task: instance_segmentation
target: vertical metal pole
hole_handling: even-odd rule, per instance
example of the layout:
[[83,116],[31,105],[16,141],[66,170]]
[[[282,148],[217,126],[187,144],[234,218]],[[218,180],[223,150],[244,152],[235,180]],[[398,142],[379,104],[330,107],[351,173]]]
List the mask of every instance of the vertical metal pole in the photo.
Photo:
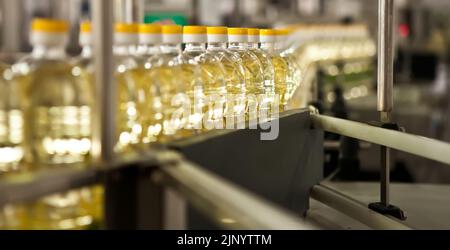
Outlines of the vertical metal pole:
[[7,52],[12,53],[21,51],[22,40],[22,34],[23,26],[25,15],[24,4],[20,1],[2,0],[1,3],[2,11],[2,48],[3,52]]
[[[378,98],[377,107],[380,114],[380,119],[382,123],[389,123],[391,120],[391,113],[393,109],[393,72],[394,50],[393,30],[394,24],[394,0],[379,0],[378,17],[379,15],[378,32]],[[381,202],[385,205],[389,205],[389,188],[390,156],[390,149],[383,146],[381,148],[381,183],[380,194]]]
[[143,22],[144,18],[144,1],[142,0],[113,0],[115,7],[115,20],[116,22],[133,23],[139,23]]
[[108,162],[112,161],[114,157],[115,129],[116,86],[113,75],[113,55],[112,51],[113,39],[113,0],[92,0],[93,8],[93,40],[95,71],[96,95],[96,104],[93,111],[94,113],[93,122],[94,126],[93,135],[93,152],[96,159]]

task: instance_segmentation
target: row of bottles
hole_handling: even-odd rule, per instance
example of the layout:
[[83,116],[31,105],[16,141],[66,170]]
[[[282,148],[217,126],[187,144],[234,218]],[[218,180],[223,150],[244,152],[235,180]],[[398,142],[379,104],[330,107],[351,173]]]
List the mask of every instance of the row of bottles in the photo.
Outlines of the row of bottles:
[[[237,118],[250,119],[250,113],[255,113],[253,117],[257,117],[259,111],[276,112],[285,109],[291,93],[299,83],[298,78],[299,72],[294,59],[287,53],[282,53],[282,48],[276,40],[279,32],[268,29],[260,30],[256,29],[192,26],[161,26],[153,24],[117,24],[115,31],[116,78],[118,89],[118,118],[117,151],[121,152],[154,142],[165,142],[187,137],[214,128],[225,128],[227,118]],[[280,100],[278,108],[271,108],[274,100]]]
[[[248,29],[222,27],[141,25],[121,23],[115,25],[114,49],[115,80],[118,88],[117,103],[117,143],[115,148],[118,153],[131,151],[153,142],[165,142],[193,135],[214,127],[228,116],[233,118],[241,116],[248,120],[248,112],[264,108],[263,102],[271,102],[276,94],[286,95],[289,70],[288,60],[281,56],[275,45],[275,30],[253,30],[250,44]],[[68,40],[68,23],[59,20],[37,19],[32,22],[30,38],[34,50],[12,66],[2,65],[2,92],[0,148],[2,155],[0,166],[2,173],[63,167],[69,165],[90,161],[92,114],[95,95],[91,27],[89,23],[83,23],[80,28],[80,43],[83,47],[81,55],[70,59],[65,50]],[[87,188],[82,190],[70,191],[45,197],[31,204],[5,206],[1,211],[0,226],[8,228],[83,228],[93,223],[94,210],[92,202],[102,191]],[[268,38],[258,47],[259,36]],[[211,128],[204,128],[204,124],[210,124]],[[228,98],[230,94],[234,95],[231,102]],[[259,98],[260,94],[271,98]]]
[[[302,72],[299,48],[293,29],[267,29],[215,27],[117,23],[115,27],[113,52],[114,56],[114,79],[117,86],[116,127],[116,153],[124,153],[144,149],[150,144],[157,142],[163,143],[188,137],[215,128],[225,128],[230,120],[243,122],[258,118],[260,112],[268,114],[289,109],[289,102],[302,80]],[[85,163],[91,160],[92,112],[95,102],[94,71],[91,26],[87,21],[80,26],[80,42],[82,53],[73,59],[66,54],[65,49],[68,42],[68,23],[59,20],[37,19],[32,22],[30,39],[34,51],[11,66],[0,64],[0,174],[11,172],[63,167],[72,164]],[[85,228],[93,224],[96,218],[100,217],[102,190],[98,188],[87,188],[49,196],[31,204],[6,206],[0,210],[0,227],[13,228],[37,228],[64,229]]]

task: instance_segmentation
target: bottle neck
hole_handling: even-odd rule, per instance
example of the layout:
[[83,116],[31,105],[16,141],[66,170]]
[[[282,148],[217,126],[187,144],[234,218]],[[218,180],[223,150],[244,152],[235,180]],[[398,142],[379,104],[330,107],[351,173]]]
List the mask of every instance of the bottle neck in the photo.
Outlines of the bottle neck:
[[124,56],[133,55],[136,51],[136,46],[132,45],[115,45],[113,49],[115,55]]
[[173,44],[170,43],[166,44],[162,44],[160,48],[161,49],[161,53],[166,54],[180,54],[181,52],[181,44]]
[[160,50],[158,45],[154,44],[142,44],[144,45],[140,45],[138,49],[138,54],[143,55],[155,55],[160,53]]
[[258,43],[256,42],[249,42],[248,45],[249,48],[252,49],[258,49],[259,47]]
[[273,43],[266,42],[262,42],[261,45],[260,49],[261,47],[261,49],[266,51],[273,52],[275,49],[275,44]]
[[205,43],[186,43],[185,51],[205,51],[206,48]]
[[81,57],[86,58],[92,58],[93,54],[92,47],[90,45],[86,45],[82,47],[81,56]]
[[284,41],[280,39],[281,40],[278,40],[275,44],[275,49],[278,50],[283,50],[285,47],[285,41]]
[[35,58],[54,59],[64,59],[66,56],[65,46],[64,45],[58,46],[35,45],[33,48],[32,55]]
[[225,42],[210,42],[212,43],[208,43],[208,48],[206,49],[211,50],[223,50],[227,48],[227,43]]
[[230,43],[229,44],[229,48],[232,49],[247,49],[247,45],[248,47],[247,43],[241,42],[232,42]]

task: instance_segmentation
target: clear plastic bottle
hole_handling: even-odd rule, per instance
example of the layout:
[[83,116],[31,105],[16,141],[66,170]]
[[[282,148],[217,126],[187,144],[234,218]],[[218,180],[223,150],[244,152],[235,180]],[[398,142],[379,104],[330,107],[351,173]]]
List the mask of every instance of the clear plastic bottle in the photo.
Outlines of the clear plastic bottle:
[[226,88],[228,95],[226,116],[234,119],[241,117],[245,119],[246,104],[246,96],[247,90],[245,80],[245,69],[241,59],[238,55],[227,50],[227,45],[228,39],[227,32],[227,27],[207,27],[208,41],[207,52],[212,55],[218,58],[225,71],[225,76]]
[[256,55],[248,49],[248,34],[247,29],[243,28],[228,28],[228,38],[229,44],[228,49],[232,52],[238,55],[241,59],[243,63],[245,72],[245,79],[247,91],[247,100],[248,112],[250,116],[255,115],[259,108],[259,97],[265,93],[264,78],[264,69],[262,64]]
[[192,111],[189,120],[189,127],[197,130],[202,129],[211,129],[218,124],[223,125],[223,121],[226,104],[226,93],[225,73],[224,69],[216,57],[206,52],[207,35],[207,31],[206,27],[200,26],[185,26],[183,29],[183,41],[185,44],[185,48],[182,54],[182,63],[184,77],[187,82],[187,94],[191,100]]
[[22,146],[23,138],[23,111],[20,105],[19,96],[20,98],[19,85],[11,81],[12,75],[12,71],[9,66],[3,63],[0,63],[0,174],[19,170],[19,164],[24,155],[23,144]]
[[74,67],[73,71],[80,72],[81,77],[86,78],[83,82],[87,86],[83,86],[84,91],[90,92],[92,96],[95,96],[94,75],[94,65],[92,60],[93,56],[92,43],[91,26],[91,22],[85,21],[80,24],[79,44],[82,48],[81,54],[77,57],[75,57],[73,61]]
[[279,54],[276,50],[275,44],[276,40],[276,31],[272,29],[261,29],[260,34],[261,50],[265,51],[266,54],[270,55],[272,62],[274,66],[275,89],[275,93],[279,96],[280,106],[281,112],[286,107],[288,99],[287,92],[287,77],[288,65],[285,59],[279,55]]
[[[287,63],[286,86],[287,86],[286,93],[286,97],[287,101],[289,101],[300,84],[301,80],[300,78],[301,76],[300,68],[291,49],[290,50],[291,45],[289,43],[289,29],[278,29],[277,32],[276,50],[277,50],[281,57],[283,57]],[[288,109],[290,107],[285,107]]]
[[[0,176],[22,170],[20,163],[24,154],[23,143],[23,111],[21,107],[19,98],[20,96],[18,83],[11,81],[13,75],[12,71],[8,65],[0,62]],[[8,204],[0,207],[0,229],[17,229],[26,227],[25,223],[26,217],[25,210],[22,205],[16,205]]]
[[26,112],[25,134],[26,162],[41,166],[83,162],[88,159],[91,146],[91,107],[93,100],[92,93],[87,93],[83,86],[88,85],[77,70],[69,62],[69,58],[65,52],[65,47],[68,41],[68,24],[63,21],[37,19],[32,22],[31,42],[33,46],[32,54],[18,64],[19,71],[15,78],[21,85],[23,106]]
[[137,52],[137,66],[135,71],[137,82],[138,100],[138,109],[140,114],[141,114],[139,122],[142,128],[141,138],[140,140],[144,145],[158,141],[159,138],[162,132],[163,118],[164,120],[160,92],[154,76],[155,72],[154,68],[159,65],[159,56],[161,52],[159,47],[162,41],[161,26],[154,24],[139,24],[139,46]]
[[156,119],[163,119],[163,125],[156,124],[148,128],[147,132],[150,136],[158,134],[159,136],[158,141],[165,142],[190,136],[193,131],[187,128],[189,115],[185,115],[186,111],[182,103],[177,103],[177,100],[183,101],[176,97],[187,93],[187,82],[184,78],[181,57],[182,52],[181,48],[183,28],[177,25],[162,26],[162,43],[160,47],[161,52],[157,59],[152,61],[153,66],[152,68],[151,81],[153,86],[152,91],[154,91],[156,96],[160,96],[160,108],[161,112],[156,112],[154,115]]
[[137,76],[135,71],[138,65],[136,52],[138,43],[138,25],[129,23],[115,23],[114,45],[113,49],[115,61],[115,77],[118,91],[117,110],[117,142],[115,150],[120,153],[132,151],[139,145],[142,131],[142,127],[140,123],[140,116],[138,108],[139,102]]
[[275,100],[275,69],[273,64],[271,55],[264,50],[259,48],[260,38],[259,33],[259,29],[255,28],[248,28],[248,42],[249,50],[258,57],[263,67],[264,77],[264,86],[265,90],[264,95],[264,99],[260,100],[260,101],[265,103],[260,104],[260,110],[262,106],[269,111],[274,106],[271,106]]
[[[79,43],[82,48],[81,54],[78,57],[74,58],[74,70],[81,72],[81,77],[86,78],[83,82],[87,84],[84,88],[95,97],[95,85],[92,43],[92,29],[90,21],[83,21],[80,25]],[[80,198],[80,206],[87,211],[93,216],[93,221],[92,225],[96,224],[98,225],[103,216],[103,205],[104,190],[102,185],[91,187],[86,187],[79,190]]]
[[[65,21],[45,19],[35,19],[32,23],[31,42],[33,49],[32,53],[21,61],[14,67],[15,71],[14,81],[20,83],[22,95],[21,101],[25,112],[24,132],[25,160],[33,169],[56,167],[63,167],[68,164],[88,161],[91,147],[91,109],[93,100],[92,93],[86,91],[83,87],[88,85],[85,78],[81,77],[81,72],[69,63],[69,59],[65,52],[65,47],[68,41],[68,25]],[[77,191],[70,191],[65,193],[48,196],[36,202],[27,209],[31,228],[47,229],[69,229],[82,228],[92,223],[92,216],[79,205],[81,194]]]

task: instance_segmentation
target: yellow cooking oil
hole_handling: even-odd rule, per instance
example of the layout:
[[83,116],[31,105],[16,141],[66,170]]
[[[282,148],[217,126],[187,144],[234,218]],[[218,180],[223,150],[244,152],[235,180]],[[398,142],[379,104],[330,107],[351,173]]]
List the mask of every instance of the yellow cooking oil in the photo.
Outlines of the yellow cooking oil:
[[[86,85],[84,91],[88,91],[88,93],[92,93],[92,96],[95,96],[94,67],[93,60],[91,23],[86,21],[80,24],[79,44],[82,48],[81,54],[73,59],[73,63],[74,67],[72,71],[79,72],[80,77],[86,79],[83,81]],[[87,226],[87,228],[92,229],[99,228],[102,220],[103,220],[103,206],[104,188],[100,185],[90,187],[86,187],[79,190],[79,194],[80,198],[79,202],[79,206],[86,211],[92,216],[92,223]]]
[[261,50],[265,51],[271,58],[274,69],[275,90],[275,94],[279,96],[279,105],[280,111],[284,110],[288,102],[288,87],[287,83],[288,65],[286,61],[283,57],[279,55],[275,49],[276,35],[276,31],[272,29],[261,29],[260,34]]
[[294,94],[294,93],[299,86],[301,81],[301,71],[296,59],[293,53],[290,49],[290,44],[288,44],[289,41],[288,36],[290,32],[289,29],[277,29],[276,32],[277,36],[276,37],[277,39],[275,48],[277,52],[285,61],[287,65],[286,78],[286,98],[288,102]]
[[[8,64],[0,63],[0,177],[22,170],[20,163],[24,154],[23,143],[23,114],[19,98],[20,97],[18,84],[12,81],[12,71]],[[10,229],[25,228],[26,224],[26,212],[24,206],[16,204],[8,204],[0,207],[0,229]]]
[[3,63],[0,63],[0,174],[19,170],[19,163],[22,159],[24,155],[24,151],[22,143],[23,141],[23,113],[20,104],[19,97],[20,99],[19,86],[11,81],[12,75],[12,71],[9,66]]
[[191,136],[193,131],[187,128],[189,116],[186,111],[191,108],[183,105],[184,95],[186,92],[186,81],[183,80],[183,72],[181,60],[182,27],[175,25],[161,26],[162,38],[159,55],[150,57],[147,61],[150,70],[147,72],[145,80],[150,83],[147,89],[148,103],[152,112],[146,114],[147,123],[144,130],[144,134],[149,140],[164,143],[184,138]]
[[136,50],[138,43],[138,25],[133,23],[115,23],[114,44],[113,50],[114,56],[115,74],[114,74],[117,87],[117,97],[116,138],[117,142],[115,148],[116,153],[126,153],[135,151],[140,145],[140,140],[143,130],[140,121],[140,114],[138,109],[141,101],[145,101],[143,98],[139,99],[138,82],[136,73],[137,63],[136,59],[137,57]]
[[[65,47],[68,41],[68,25],[65,21],[46,19],[35,19],[32,23],[31,42],[33,49],[31,55],[19,62],[15,68],[13,82],[19,84],[21,89],[21,102],[24,112],[24,163],[30,166],[30,170],[36,170],[44,168],[58,168],[73,164],[84,163],[90,159],[91,141],[91,110],[93,99],[92,94],[83,88],[88,85],[85,78],[81,77],[80,71],[70,63],[65,51]],[[47,229],[74,229],[83,228],[91,224],[93,219],[89,212],[79,206],[80,196],[79,191],[69,191],[64,193],[56,194],[45,197],[27,207],[28,226],[32,228]]]
[[241,117],[245,120],[246,102],[246,95],[247,91],[245,79],[245,70],[241,58],[232,52],[228,51],[227,47],[228,39],[228,32],[227,27],[207,27],[208,41],[207,52],[216,57],[222,66],[225,73],[224,78],[226,86],[227,96],[227,101],[225,115],[226,113],[227,118],[233,118]]
[[136,61],[137,63],[136,67],[132,70],[135,74],[137,93],[136,97],[138,98],[137,105],[137,109],[140,114],[139,121],[140,138],[139,140],[144,146],[150,143],[158,142],[163,133],[163,120],[164,122],[163,109],[159,90],[155,84],[155,67],[159,65],[159,57],[160,51],[159,46],[162,42],[161,29],[161,25],[151,24],[139,24],[138,30],[139,32],[139,45],[137,51]]
[[257,56],[261,63],[263,68],[264,87],[265,93],[259,101],[261,102],[260,109],[264,109],[268,112],[272,113],[279,110],[271,110],[276,106],[273,106],[274,102],[278,100],[275,97],[275,70],[271,55],[264,50],[258,47],[260,42],[259,29],[257,28],[248,28],[248,47],[250,51]]
[[185,81],[187,90],[186,92],[191,101],[191,114],[189,118],[188,125],[191,129],[195,129],[196,131],[209,130],[215,128],[224,128],[224,115],[226,111],[226,95],[225,70],[216,57],[206,52],[207,34],[207,29],[203,26],[185,26],[183,29],[183,41],[186,45],[182,55],[183,81]]
[[244,67],[246,87],[247,91],[246,95],[247,101],[247,111],[249,118],[254,119],[259,109],[259,99],[262,94],[263,96],[265,92],[264,79],[264,69],[261,62],[255,54],[248,49],[248,34],[247,29],[243,28],[228,28],[228,42],[229,40],[228,50],[236,54],[242,61]]

